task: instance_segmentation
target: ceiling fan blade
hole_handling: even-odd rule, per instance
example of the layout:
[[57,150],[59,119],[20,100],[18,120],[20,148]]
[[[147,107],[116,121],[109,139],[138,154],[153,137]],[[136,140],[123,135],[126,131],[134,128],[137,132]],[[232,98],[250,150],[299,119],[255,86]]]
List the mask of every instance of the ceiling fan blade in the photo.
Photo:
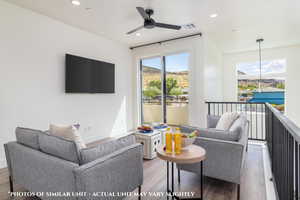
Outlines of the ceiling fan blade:
[[127,33],[127,34],[131,34],[145,27],[143,26],[141,26],[128,32]]
[[140,14],[144,19],[149,19],[149,15],[146,13],[144,8],[140,7],[136,7],[136,8]]
[[157,27],[170,29],[179,30],[181,29],[181,26],[168,24],[162,23],[155,23],[156,28]]

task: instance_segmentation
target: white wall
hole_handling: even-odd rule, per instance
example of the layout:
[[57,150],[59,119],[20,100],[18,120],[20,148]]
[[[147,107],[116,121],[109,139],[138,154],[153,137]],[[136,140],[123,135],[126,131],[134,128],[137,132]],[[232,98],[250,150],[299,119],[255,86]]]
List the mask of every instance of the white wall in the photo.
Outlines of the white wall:
[[[0,34],[0,168],[5,166],[5,158],[3,148],[4,143],[15,139],[14,130],[16,126],[21,126],[47,130],[49,123],[70,124],[78,121],[82,126],[81,130],[84,140],[88,142],[110,136],[123,134],[129,129],[133,128],[132,113],[132,57],[128,47],[64,24],[49,18],[4,2],[0,1],[0,25],[1,29]],[[64,59],[65,53],[68,53],[115,63],[116,71],[116,94],[64,94]]]
[[[190,52],[189,63],[190,63],[189,76],[190,83],[189,94],[189,124],[202,127],[206,127],[206,119],[207,107],[204,100],[221,100],[222,96],[222,78],[221,74],[222,66],[222,54],[217,49],[212,42],[205,37],[193,37],[195,38],[186,39],[140,48],[133,50],[133,62],[136,63],[134,68],[136,76],[133,80],[133,84],[136,89],[135,90],[134,99],[136,99],[136,105],[138,105],[140,97],[139,78],[139,59],[155,56],[159,56],[183,52]],[[136,114],[135,123],[139,122],[140,116]],[[140,113],[139,107],[137,106],[134,111],[134,113]]]
[[219,101],[223,100],[223,86],[222,88],[223,80],[223,56],[222,52],[218,46],[208,37],[204,37],[204,52],[203,50],[204,56],[204,96],[207,101]]
[[[262,50],[262,60],[286,59],[287,68],[286,79],[286,113],[288,117],[300,126],[300,108],[299,104],[300,100],[299,90],[300,78],[299,80],[300,68],[300,45],[296,45],[294,46],[290,46],[265,49]],[[254,62],[258,60],[258,51],[248,51],[244,52],[225,54],[223,60],[224,64],[223,83],[223,92],[225,101],[237,101],[237,77],[236,66],[238,63],[249,62]]]

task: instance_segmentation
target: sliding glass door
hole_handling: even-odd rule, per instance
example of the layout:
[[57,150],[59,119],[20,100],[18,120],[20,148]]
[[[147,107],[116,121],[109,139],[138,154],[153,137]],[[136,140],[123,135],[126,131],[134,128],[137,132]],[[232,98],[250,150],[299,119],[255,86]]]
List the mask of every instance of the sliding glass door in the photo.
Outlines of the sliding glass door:
[[183,125],[188,124],[188,106],[189,98],[188,94],[189,84],[189,53],[180,53],[165,56],[142,59],[140,63],[141,77],[141,122],[142,124],[165,123],[172,125]]
[[189,60],[189,53],[180,53],[182,54],[177,54],[165,56],[166,85],[167,87],[166,96],[166,120],[168,124],[181,125],[188,125],[188,106],[189,98],[188,94],[189,84],[189,72],[188,68]]

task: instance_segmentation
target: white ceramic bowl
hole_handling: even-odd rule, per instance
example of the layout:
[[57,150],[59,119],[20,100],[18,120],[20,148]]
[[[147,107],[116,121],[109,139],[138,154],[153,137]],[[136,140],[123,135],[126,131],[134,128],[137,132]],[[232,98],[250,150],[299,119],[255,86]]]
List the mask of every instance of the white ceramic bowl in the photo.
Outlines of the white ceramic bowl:
[[197,137],[192,137],[194,138],[182,138],[182,145],[181,143],[183,149],[184,148],[185,148],[194,143],[194,142],[196,138]]

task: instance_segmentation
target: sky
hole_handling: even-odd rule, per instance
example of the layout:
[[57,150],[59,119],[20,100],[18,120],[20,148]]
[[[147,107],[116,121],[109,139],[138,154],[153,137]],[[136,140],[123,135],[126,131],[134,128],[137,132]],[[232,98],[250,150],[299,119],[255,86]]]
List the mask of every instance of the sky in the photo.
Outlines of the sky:
[[[187,53],[181,53],[179,54],[174,54],[167,56],[166,57],[166,70],[170,72],[188,71],[189,67],[189,54]],[[286,60],[284,59],[279,59],[281,60],[263,61],[262,62],[262,74],[284,73],[286,72]],[[252,63],[241,63],[237,65],[237,69],[242,72],[246,73],[248,75],[259,75],[259,62],[254,62]],[[161,61],[160,57],[152,57],[154,58],[144,59],[142,61],[143,65],[148,66],[154,67],[160,69],[161,69]]]
[[[166,56],[166,70],[170,72],[172,72],[187,71],[189,68],[189,54],[187,53],[182,53],[178,54],[174,54]],[[143,65],[153,67],[160,69],[161,69],[161,61],[159,57],[154,57],[156,58],[143,59],[142,62]]]
[[[282,60],[264,61],[262,61],[262,74],[266,74],[281,73],[285,73],[286,71],[286,60],[282,59]],[[248,75],[259,75],[260,70],[259,67],[259,62],[256,62],[252,63],[242,63],[237,65],[237,70],[245,73]]]

